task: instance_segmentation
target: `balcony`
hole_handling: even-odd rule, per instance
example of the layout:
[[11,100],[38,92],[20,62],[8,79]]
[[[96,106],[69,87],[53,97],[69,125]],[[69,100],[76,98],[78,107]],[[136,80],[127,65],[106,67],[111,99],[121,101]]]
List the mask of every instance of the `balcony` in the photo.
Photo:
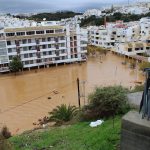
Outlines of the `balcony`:
[[9,72],[9,70],[10,72],[9,67],[4,67],[0,68],[0,70],[1,74],[3,72]]

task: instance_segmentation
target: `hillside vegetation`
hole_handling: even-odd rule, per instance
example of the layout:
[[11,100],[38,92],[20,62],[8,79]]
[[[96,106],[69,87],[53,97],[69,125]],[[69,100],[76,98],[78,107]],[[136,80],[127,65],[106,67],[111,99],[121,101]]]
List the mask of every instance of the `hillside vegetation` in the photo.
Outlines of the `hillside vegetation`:
[[[137,21],[143,17],[150,17],[150,12],[144,15],[144,14],[139,15],[131,14],[123,14],[119,12],[117,13],[112,14],[114,15],[107,16],[107,22],[114,22],[118,20],[123,20],[125,22],[133,21]],[[81,22],[80,26],[96,25],[97,26],[104,25],[104,17],[101,17],[91,16],[87,18],[81,20]]]
[[19,16],[20,15],[15,16],[15,17],[23,19],[25,19],[25,18],[30,20],[41,21],[44,19],[42,18],[46,18],[47,21],[58,21],[62,19],[74,17],[75,15],[79,15],[82,13],[77,13],[70,11],[59,11],[61,12],[51,13],[41,13],[34,15],[33,15],[29,17]]

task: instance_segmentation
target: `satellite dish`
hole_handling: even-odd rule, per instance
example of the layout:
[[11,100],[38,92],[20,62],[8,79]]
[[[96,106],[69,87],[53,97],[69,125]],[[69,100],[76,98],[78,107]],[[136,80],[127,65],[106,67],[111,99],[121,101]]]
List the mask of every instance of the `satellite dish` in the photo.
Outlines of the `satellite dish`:
[[43,18],[43,21],[46,21],[46,18]]

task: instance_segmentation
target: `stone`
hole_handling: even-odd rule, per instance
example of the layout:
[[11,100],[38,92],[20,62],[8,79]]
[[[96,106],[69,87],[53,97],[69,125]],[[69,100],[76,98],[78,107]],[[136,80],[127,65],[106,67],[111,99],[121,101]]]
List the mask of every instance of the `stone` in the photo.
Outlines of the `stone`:
[[147,119],[142,119],[142,115],[135,111],[131,111],[125,115],[122,119],[121,139],[121,150],[150,150],[150,121],[146,120]]

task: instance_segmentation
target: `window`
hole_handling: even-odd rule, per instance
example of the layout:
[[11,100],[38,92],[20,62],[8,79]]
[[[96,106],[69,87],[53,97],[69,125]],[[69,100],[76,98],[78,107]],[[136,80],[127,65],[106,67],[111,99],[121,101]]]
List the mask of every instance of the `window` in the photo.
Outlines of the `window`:
[[29,53],[29,57],[33,57],[33,54],[31,53]]
[[28,39],[28,43],[31,43],[31,39]]
[[47,53],[50,55],[53,53],[50,51]]
[[17,34],[16,32],[17,36],[25,35],[25,32],[17,32]]
[[23,44],[26,44],[27,42],[26,38],[25,40],[24,38],[22,41]]
[[11,36],[15,36],[15,33],[6,33],[7,38],[8,37]]
[[46,30],[46,33],[54,33],[54,30]]
[[64,31],[61,29],[57,29],[56,28],[55,33],[60,33]]
[[141,50],[143,50],[143,47],[141,47]]
[[58,38],[55,38],[55,42],[58,42],[59,41]]
[[71,42],[73,39],[73,37],[70,37]]
[[39,44],[40,43],[39,39],[36,39],[36,44]]
[[51,37],[48,37],[47,40],[50,41],[51,41]]
[[7,41],[7,45],[11,45],[11,41]]
[[12,60],[13,56],[9,56],[9,60]]
[[35,33],[35,31],[29,31],[25,33],[28,35],[34,35]]
[[46,45],[42,45],[42,49],[46,49]]
[[77,38],[78,37],[74,36],[74,40],[77,40]]
[[8,53],[11,53],[12,51],[12,49],[10,48],[8,48]]
[[44,38],[42,38],[42,42],[45,42],[47,40]]
[[146,50],[149,50],[150,48],[150,47],[146,47]]
[[29,63],[29,61],[25,61],[25,65],[28,65]]
[[128,52],[132,52],[132,48],[128,48]]
[[43,52],[44,57],[46,54],[47,56],[46,52]]
[[24,54],[24,58],[28,58],[28,54]]
[[66,37],[62,36],[61,35],[60,40],[65,40],[65,38]]
[[48,48],[51,48],[51,44],[48,44]]
[[55,45],[55,48],[58,49],[59,49],[59,45]]
[[136,51],[140,49],[139,48],[135,48]]
[[23,47],[23,51],[27,51],[27,47]]
[[30,64],[33,64],[33,60],[30,60]]
[[44,34],[44,31],[36,31],[36,34]]

